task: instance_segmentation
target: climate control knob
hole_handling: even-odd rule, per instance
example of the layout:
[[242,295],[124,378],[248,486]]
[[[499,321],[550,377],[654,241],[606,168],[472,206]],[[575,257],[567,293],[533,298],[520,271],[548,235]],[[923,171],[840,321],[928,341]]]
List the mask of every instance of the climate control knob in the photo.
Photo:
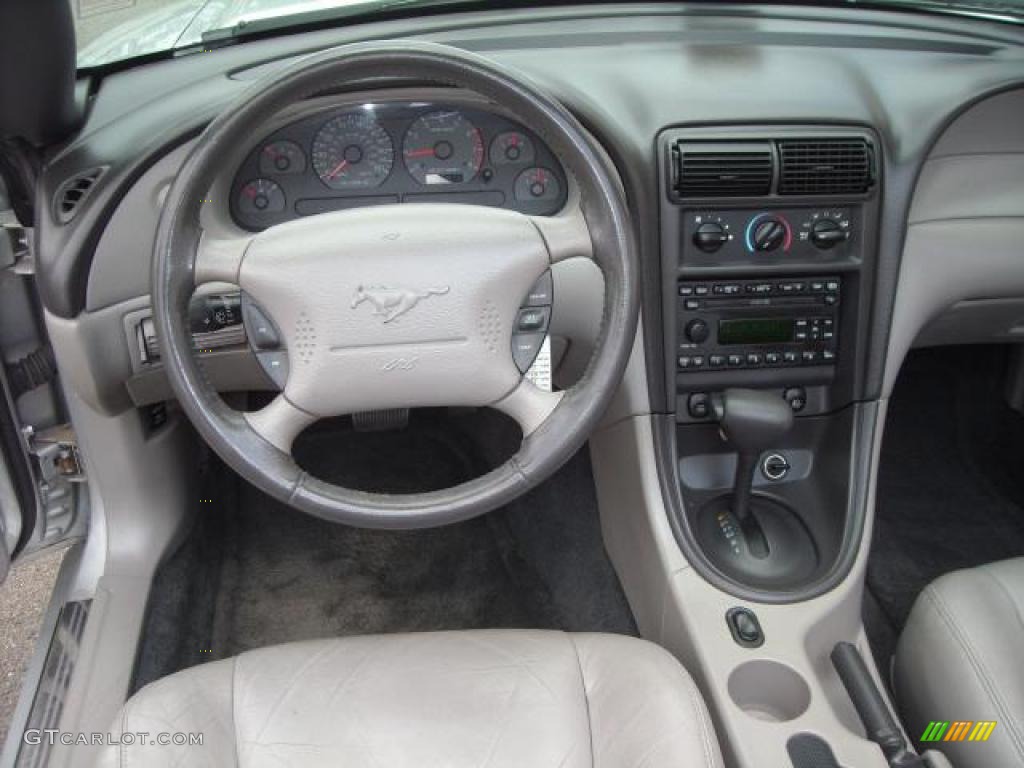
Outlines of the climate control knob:
[[708,253],[712,253],[718,250],[727,242],[729,238],[728,234],[722,225],[716,222],[707,222],[700,225],[693,234],[693,241],[697,248]]
[[825,218],[816,220],[810,232],[810,240],[819,249],[829,249],[846,240],[849,235],[848,231],[843,229],[838,222],[832,219]]
[[784,244],[787,238],[787,226],[782,220],[776,217],[765,217],[755,224],[751,237],[751,243],[754,251],[766,252],[775,250]]
[[692,343],[697,344],[701,344],[706,341],[709,335],[708,323],[700,318],[696,318],[688,322],[684,330],[686,338]]

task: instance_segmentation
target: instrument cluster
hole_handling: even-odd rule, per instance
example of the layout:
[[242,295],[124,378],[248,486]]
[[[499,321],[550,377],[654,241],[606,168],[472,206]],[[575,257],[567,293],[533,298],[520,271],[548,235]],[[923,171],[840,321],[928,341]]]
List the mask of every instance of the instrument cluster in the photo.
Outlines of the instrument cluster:
[[251,150],[237,171],[231,187],[231,215],[237,224],[254,232],[302,216],[357,207],[410,202],[451,202],[509,208],[531,215],[552,215],[562,208],[568,195],[565,174],[550,149],[533,132],[502,116],[481,109],[426,102],[386,103],[323,111],[280,128]]

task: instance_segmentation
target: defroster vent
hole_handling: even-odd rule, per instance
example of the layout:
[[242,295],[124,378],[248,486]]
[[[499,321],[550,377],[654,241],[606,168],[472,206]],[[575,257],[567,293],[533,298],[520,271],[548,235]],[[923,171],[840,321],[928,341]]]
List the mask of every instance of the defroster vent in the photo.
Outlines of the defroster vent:
[[56,217],[60,223],[66,224],[73,219],[80,205],[88,195],[96,182],[105,171],[105,167],[98,167],[81,173],[63,182],[56,193],[54,206]]
[[680,141],[673,147],[673,159],[675,170],[674,189],[682,197],[762,196],[770,193],[773,171],[773,157],[771,145],[767,142],[692,142]]
[[874,178],[871,148],[866,140],[852,139],[782,140],[778,142],[780,164],[779,195],[814,195],[865,194],[872,186]]

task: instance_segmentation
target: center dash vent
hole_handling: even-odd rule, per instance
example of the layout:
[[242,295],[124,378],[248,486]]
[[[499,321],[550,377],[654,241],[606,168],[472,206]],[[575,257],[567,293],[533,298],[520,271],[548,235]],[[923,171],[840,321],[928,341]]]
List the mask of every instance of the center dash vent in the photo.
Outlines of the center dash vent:
[[96,182],[105,170],[104,166],[83,172],[63,182],[56,193],[54,206],[56,217],[61,224],[66,224],[73,219],[80,204],[84,201]]
[[872,161],[870,145],[864,139],[783,140],[778,142],[780,164],[779,195],[808,195],[859,194],[866,193],[873,183]]
[[773,155],[771,145],[766,142],[692,142],[680,141],[673,147],[673,157],[675,168],[674,189],[682,197],[764,196],[770,192],[773,172]]

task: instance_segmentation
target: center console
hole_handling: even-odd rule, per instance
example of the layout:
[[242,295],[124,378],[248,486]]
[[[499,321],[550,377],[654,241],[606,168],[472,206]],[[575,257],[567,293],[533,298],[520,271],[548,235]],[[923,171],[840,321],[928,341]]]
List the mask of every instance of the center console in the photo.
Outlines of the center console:
[[675,402],[675,480],[681,501],[674,530],[694,566],[715,583],[741,596],[759,593],[781,601],[808,591],[834,571],[848,531],[851,466],[856,419],[851,412],[860,395],[873,276],[879,193],[878,139],[860,128],[747,126],[668,129],[659,139],[662,185],[662,263],[666,385]]

